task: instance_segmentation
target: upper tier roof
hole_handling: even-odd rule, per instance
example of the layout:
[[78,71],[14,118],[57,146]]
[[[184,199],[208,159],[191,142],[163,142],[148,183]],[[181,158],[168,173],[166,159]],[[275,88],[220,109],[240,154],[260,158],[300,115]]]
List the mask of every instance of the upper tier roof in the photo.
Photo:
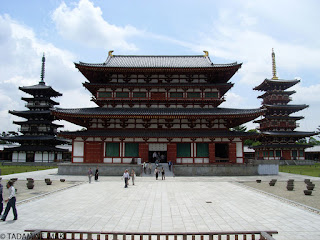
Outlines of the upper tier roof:
[[56,91],[50,86],[45,85],[45,83],[43,82],[39,82],[39,84],[31,86],[27,86],[19,87],[20,90],[31,95],[34,95],[40,93],[45,97],[55,97],[62,96],[62,94]]
[[273,90],[276,88],[278,90],[284,90],[289,88],[300,82],[300,80],[290,80],[276,79],[278,80],[272,79],[265,79],[261,84],[254,88],[254,90],[264,91]]
[[200,55],[172,56],[168,55],[117,55],[108,56],[108,58],[104,63],[98,64],[93,64],[80,62],[75,65],[91,66],[98,67],[121,68],[206,68],[229,67],[233,66],[242,65],[236,62],[227,64],[213,64],[208,56]]

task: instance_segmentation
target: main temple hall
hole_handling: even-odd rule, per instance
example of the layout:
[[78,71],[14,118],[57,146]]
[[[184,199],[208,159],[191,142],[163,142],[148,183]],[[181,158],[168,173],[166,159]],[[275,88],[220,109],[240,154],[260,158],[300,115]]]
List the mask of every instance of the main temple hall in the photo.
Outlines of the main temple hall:
[[54,109],[53,113],[57,119],[62,119],[83,127],[84,131],[67,131],[59,133],[62,137],[72,139],[72,163],[130,163],[137,158],[143,162],[151,162],[155,160],[154,154],[161,156],[163,161],[170,161],[175,164],[240,164],[244,162],[243,145],[244,139],[256,137],[256,133],[232,131],[230,129],[255,119],[263,114],[265,110],[261,108],[253,109],[236,109],[219,107],[225,100],[225,95],[233,86],[231,79],[241,67],[241,63],[217,64],[212,62],[207,51],[202,55],[170,56],[158,55],[149,56],[143,55],[115,55],[110,51],[105,62],[101,63],[75,63],[75,67],[81,72],[86,79],[83,85],[92,95],[92,101],[96,103],[98,107],[68,109],[58,108]]

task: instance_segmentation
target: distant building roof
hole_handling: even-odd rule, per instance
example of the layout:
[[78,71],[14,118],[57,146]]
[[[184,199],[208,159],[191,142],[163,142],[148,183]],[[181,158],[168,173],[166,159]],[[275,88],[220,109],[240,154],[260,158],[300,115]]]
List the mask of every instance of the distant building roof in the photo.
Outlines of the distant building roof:
[[316,145],[314,146],[313,146],[309,148],[306,149],[305,152],[320,152],[320,145]]

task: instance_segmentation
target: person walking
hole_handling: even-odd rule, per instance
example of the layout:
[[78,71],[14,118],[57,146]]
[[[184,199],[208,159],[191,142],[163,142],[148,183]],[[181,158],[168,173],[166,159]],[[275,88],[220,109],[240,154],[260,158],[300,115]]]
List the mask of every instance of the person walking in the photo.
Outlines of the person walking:
[[170,172],[171,170],[172,162],[170,161],[168,162],[169,170]]
[[145,161],[143,164],[143,169],[145,174],[146,174],[146,170],[147,166]]
[[156,177],[156,180],[158,180],[158,175],[159,173],[157,168],[155,168],[154,173]]
[[2,214],[3,208],[3,185],[1,183],[1,179],[3,178],[0,178],[0,216]]
[[128,170],[126,169],[123,175],[123,176],[125,183],[125,188],[129,187],[128,186],[128,181],[130,177],[129,174]]
[[135,173],[134,169],[132,169],[131,174],[132,184],[135,185],[134,183],[135,179]]
[[149,174],[151,174],[152,170],[152,164],[151,163],[147,164],[149,165]]
[[98,166],[95,171],[95,181],[98,181],[99,173]]
[[7,183],[7,187],[9,191],[9,196],[7,200],[4,201],[8,203],[7,204],[4,213],[1,218],[2,221],[5,221],[8,214],[11,208],[12,208],[13,212],[14,218],[13,220],[17,220],[18,218],[16,207],[16,201],[15,192],[15,188],[13,187],[13,183],[14,182],[10,181]]
[[87,175],[88,175],[89,183],[91,183],[92,173],[93,175],[91,168],[89,168]]
[[162,176],[162,180],[165,180],[165,171],[163,167],[162,166],[161,172]]

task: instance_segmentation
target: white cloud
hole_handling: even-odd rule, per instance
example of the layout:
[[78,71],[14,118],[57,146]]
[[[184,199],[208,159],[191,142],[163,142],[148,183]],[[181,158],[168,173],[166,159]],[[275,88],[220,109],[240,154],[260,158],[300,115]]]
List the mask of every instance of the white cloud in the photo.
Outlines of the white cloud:
[[137,47],[133,44],[128,42],[126,39],[143,33],[132,26],[128,25],[124,27],[113,25],[104,20],[102,16],[102,12],[100,8],[93,5],[93,3],[88,0],[80,0],[74,8],[69,8],[64,2],[56,9],[52,15],[52,18],[60,34],[65,38],[74,42],[80,43],[86,46],[109,49],[117,48],[130,51],[137,50]]
[[[7,15],[0,15],[0,51],[2,56],[0,60],[0,99],[1,103],[0,108],[1,131],[16,130],[19,126],[12,123],[13,120],[24,120],[8,113],[8,110],[27,110],[25,107],[25,102],[21,100],[21,96],[27,96],[27,94],[17,89],[21,86],[27,86],[36,85],[40,81],[41,63],[43,51],[46,55],[46,67],[45,80],[46,84],[51,86],[64,95],[54,100],[61,102],[61,107],[65,105],[76,107],[92,106],[94,104],[89,101],[89,93],[87,93],[87,102],[82,101],[84,93],[81,76],[74,67],[73,60],[75,58],[72,53],[58,48],[51,44],[38,39],[33,30],[26,26],[12,19]],[[72,96],[68,96],[70,91],[72,91]],[[76,92],[80,92],[81,96]],[[82,105],[78,105],[79,101]]]

